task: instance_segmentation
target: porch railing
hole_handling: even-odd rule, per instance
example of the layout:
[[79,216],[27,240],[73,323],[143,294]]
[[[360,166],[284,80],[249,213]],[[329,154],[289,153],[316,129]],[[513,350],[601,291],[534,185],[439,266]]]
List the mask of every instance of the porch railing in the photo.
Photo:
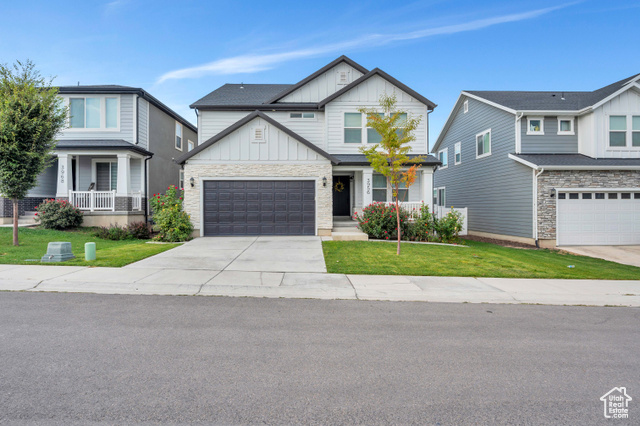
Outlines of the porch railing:
[[136,192],[132,193],[132,210],[137,211],[141,211],[142,209],[142,197],[141,192]]
[[115,211],[115,198],[116,190],[111,191],[69,191],[69,202],[81,210],[94,211]]
[[[410,219],[414,219],[416,215],[418,215],[423,202],[400,202],[401,206],[406,210]],[[467,235],[468,213],[468,208],[454,208],[454,210],[460,213],[463,217],[463,227],[459,235]],[[432,213],[439,218],[445,216],[451,209],[444,206],[433,206]]]

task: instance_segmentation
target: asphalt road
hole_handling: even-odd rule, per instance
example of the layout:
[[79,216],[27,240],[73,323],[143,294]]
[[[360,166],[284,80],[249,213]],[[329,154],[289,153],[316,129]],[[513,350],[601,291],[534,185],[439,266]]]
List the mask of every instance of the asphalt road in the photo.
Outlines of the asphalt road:
[[[640,309],[517,305],[491,305],[148,296],[116,296],[81,294],[0,293],[0,424],[119,424],[148,423],[385,424],[640,424]],[[604,420],[601,396],[615,386],[626,386],[632,400],[629,420]]]

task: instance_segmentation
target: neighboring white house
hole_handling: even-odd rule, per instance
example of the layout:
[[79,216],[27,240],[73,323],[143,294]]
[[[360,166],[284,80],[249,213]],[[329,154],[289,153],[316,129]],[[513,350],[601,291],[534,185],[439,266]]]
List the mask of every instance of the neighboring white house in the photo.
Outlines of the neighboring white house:
[[434,153],[449,162],[435,172],[436,202],[441,205],[469,208],[473,213],[468,222],[469,233],[489,237],[519,240],[548,247],[574,245],[623,245],[640,244],[640,73],[591,92],[462,91],[433,149]]
[[422,119],[410,154],[424,156],[416,184],[400,194],[401,201],[431,204],[433,168],[440,163],[432,156],[428,156],[428,114],[437,105],[377,68],[370,71],[346,57],[342,56],[296,84],[226,84],[191,105],[198,113],[198,147],[176,160],[184,166],[185,188],[185,207],[199,235],[331,235],[334,215],[348,217],[374,201],[392,201],[392,196],[384,177],[375,173],[364,155],[359,152],[360,147],[379,142],[380,135],[366,127],[366,116],[357,111],[361,107],[378,107],[381,94],[397,95],[397,109]]
[[[147,194],[165,191],[168,185],[180,185],[180,167],[172,160],[184,154],[197,139],[197,128],[141,88],[115,85],[99,85],[95,86],[71,86],[59,87],[59,93],[69,110],[68,126],[57,138],[54,162],[38,177],[38,184],[19,205],[21,215],[34,210],[46,198],[67,199],[84,211],[84,225],[89,226],[130,223],[144,220],[148,213]],[[9,221],[12,216],[11,201],[0,197],[0,220]]]

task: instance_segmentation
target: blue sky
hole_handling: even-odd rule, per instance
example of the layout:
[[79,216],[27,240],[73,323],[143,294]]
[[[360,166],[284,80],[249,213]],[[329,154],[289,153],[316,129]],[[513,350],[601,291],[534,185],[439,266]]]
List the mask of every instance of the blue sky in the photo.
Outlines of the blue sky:
[[55,84],[121,84],[144,88],[194,123],[195,115],[188,105],[224,83],[295,83],[343,53],[369,69],[379,67],[439,105],[430,116],[430,143],[434,142],[461,90],[591,90],[640,72],[640,4],[635,0],[595,1],[455,1],[433,0],[410,2],[376,1],[193,1],[131,0],[99,1],[22,1],[0,2],[0,62],[10,63],[18,59],[31,59],[45,76],[56,76]]

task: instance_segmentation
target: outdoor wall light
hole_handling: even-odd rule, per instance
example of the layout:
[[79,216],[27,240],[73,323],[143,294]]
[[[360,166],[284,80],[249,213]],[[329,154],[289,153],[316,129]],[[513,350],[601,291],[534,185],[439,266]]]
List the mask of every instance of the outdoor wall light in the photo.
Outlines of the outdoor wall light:
[[327,183],[327,178],[325,177],[322,178],[323,187],[326,187]]
[[195,187],[195,180],[192,176],[189,181],[190,183],[190,185],[192,188]]

